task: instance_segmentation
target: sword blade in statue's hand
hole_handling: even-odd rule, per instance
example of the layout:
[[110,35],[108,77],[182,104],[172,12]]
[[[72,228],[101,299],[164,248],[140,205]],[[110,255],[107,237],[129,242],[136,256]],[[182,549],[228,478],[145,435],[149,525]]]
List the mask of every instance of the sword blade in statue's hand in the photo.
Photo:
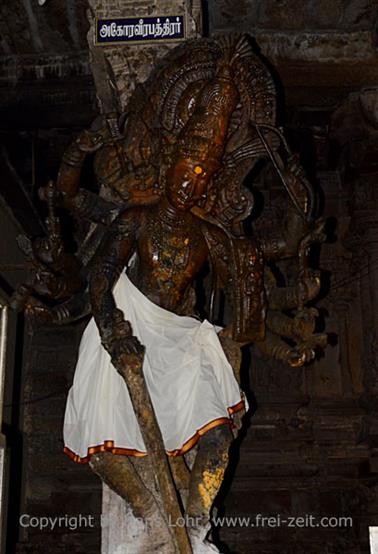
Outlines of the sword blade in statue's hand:
[[116,107],[114,104],[114,95],[110,84],[108,72],[108,65],[106,61],[104,52],[99,47],[93,46],[90,51],[91,57],[91,64],[99,107],[100,112],[104,115],[116,111]]
[[258,136],[261,141],[276,171],[280,178],[282,183],[288,194],[294,206],[303,219],[306,219],[306,216],[294,195],[289,186],[281,169],[278,164],[273,152],[271,148],[260,129],[258,124],[252,122],[252,124],[256,130]]
[[[100,127],[102,127],[105,119],[107,130],[110,136],[110,140],[114,145],[116,149],[118,159],[123,172],[126,170],[123,152],[120,142],[123,138],[118,125],[120,109],[118,94],[113,71],[111,65],[107,59],[102,48],[93,44],[90,49],[92,71],[94,79],[98,102],[100,111],[103,117]],[[92,130],[98,123],[98,118],[92,125]]]
[[103,48],[95,45],[93,40],[90,50],[92,72],[94,79],[97,99],[100,112],[104,117],[107,122],[112,139],[118,139],[122,137],[118,126],[118,116],[120,109],[118,95],[112,68],[105,55]]

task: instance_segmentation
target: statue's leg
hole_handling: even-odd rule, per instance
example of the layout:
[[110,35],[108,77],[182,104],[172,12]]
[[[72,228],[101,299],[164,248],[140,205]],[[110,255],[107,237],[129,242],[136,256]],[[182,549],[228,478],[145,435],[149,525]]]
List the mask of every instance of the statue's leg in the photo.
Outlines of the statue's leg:
[[151,482],[147,487],[142,475],[147,472],[148,459],[132,459],[126,456],[117,455],[106,452],[91,455],[90,467],[109,487],[126,501],[127,505],[131,507],[133,517],[142,519],[145,523],[143,535],[138,540],[138,544],[134,544],[131,550],[132,554],[144,554],[148,552],[158,552],[162,554],[173,554],[175,550],[172,544],[171,533],[163,516],[157,499],[152,491]]
[[90,467],[108,486],[131,505],[136,517],[147,518],[153,513],[155,506],[154,498],[151,493],[146,487],[135,470],[133,464],[127,456],[112,454],[108,452],[103,452],[92,455],[90,461]]
[[184,509],[186,508],[189,491],[190,477],[190,473],[189,469],[186,464],[185,460],[183,456],[178,456],[176,457],[169,457],[169,461],[170,467],[175,485],[180,497]]
[[210,516],[213,503],[223,481],[229,458],[228,454],[230,445],[233,439],[231,431],[228,425],[221,425],[209,431],[200,439],[198,451],[191,474],[191,479],[189,489],[189,494],[186,512],[186,517],[189,535],[193,546],[193,552],[218,552],[208,543],[208,551],[203,543],[210,528]]

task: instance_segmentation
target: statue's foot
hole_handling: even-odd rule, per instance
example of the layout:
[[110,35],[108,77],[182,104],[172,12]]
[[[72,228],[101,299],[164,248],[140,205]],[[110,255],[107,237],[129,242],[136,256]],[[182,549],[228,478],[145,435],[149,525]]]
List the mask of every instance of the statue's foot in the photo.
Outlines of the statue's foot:
[[210,541],[206,537],[211,528],[210,524],[203,527],[197,527],[188,529],[188,533],[192,548],[193,554],[214,554],[216,553],[221,554],[221,551]]

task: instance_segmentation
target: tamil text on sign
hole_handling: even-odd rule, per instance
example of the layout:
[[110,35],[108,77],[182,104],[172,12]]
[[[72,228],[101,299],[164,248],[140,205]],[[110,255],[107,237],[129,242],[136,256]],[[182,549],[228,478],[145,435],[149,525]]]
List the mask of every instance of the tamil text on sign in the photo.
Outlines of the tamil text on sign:
[[166,41],[173,40],[181,40],[185,38],[185,29],[184,16],[161,16],[161,17],[102,19],[97,19],[96,32],[96,44],[141,42],[162,40]]

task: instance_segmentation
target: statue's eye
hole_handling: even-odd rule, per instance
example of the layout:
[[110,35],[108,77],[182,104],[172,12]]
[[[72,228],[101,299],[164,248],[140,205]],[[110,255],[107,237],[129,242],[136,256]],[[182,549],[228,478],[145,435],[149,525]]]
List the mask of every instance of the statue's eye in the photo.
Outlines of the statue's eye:
[[200,166],[195,166],[194,171],[195,174],[199,175],[203,173],[203,168]]

